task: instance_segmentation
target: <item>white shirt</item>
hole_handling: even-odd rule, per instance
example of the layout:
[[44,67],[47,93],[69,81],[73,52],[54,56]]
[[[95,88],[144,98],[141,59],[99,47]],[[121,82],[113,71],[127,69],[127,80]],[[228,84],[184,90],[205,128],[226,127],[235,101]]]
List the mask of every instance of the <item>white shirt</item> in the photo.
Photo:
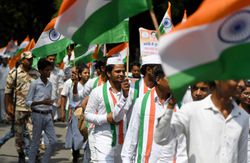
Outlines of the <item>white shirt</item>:
[[[86,107],[85,114],[86,120],[99,126],[104,124],[109,126],[109,124],[107,121],[107,116],[106,109],[104,101],[102,92],[103,86],[98,86],[92,91],[89,97],[88,103]],[[127,102],[127,98],[125,98],[122,94],[122,92],[117,92],[119,93],[113,93],[116,99],[117,99],[117,103],[116,107],[111,111],[117,116],[113,117],[118,120],[116,121],[119,121],[119,118],[117,118],[118,114],[119,111],[122,110],[129,110],[125,106]],[[111,86],[109,82],[107,82],[107,88],[109,89]]]
[[[61,94],[63,96],[69,97],[68,98],[69,102],[69,106],[70,108],[74,108],[78,106],[80,106],[82,100],[80,99],[76,100],[78,101],[74,100],[73,99],[73,83],[71,79],[69,79],[64,83],[63,88]],[[78,81],[77,87],[78,91],[82,91],[83,88],[84,90],[84,85],[83,85],[79,82]]]
[[[91,123],[94,123],[95,125],[93,132],[94,138],[95,136],[95,141],[94,145],[97,153],[97,159],[100,160],[112,160],[112,154],[113,156],[116,150],[111,146],[112,142],[112,134],[111,130],[110,125],[107,120],[107,114],[102,91],[103,87],[103,85],[99,86],[92,90],[91,94],[90,94],[87,106],[86,105],[85,116],[86,120]],[[126,98],[122,95],[122,91],[117,93],[113,93],[117,101],[117,105],[111,110],[113,113],[114,119],[118,121],[122,118],[124,118],[124,110],[127,110],[128,106],[127,105],[127,98]],[[108,80],[107,82],[107,88],[109,89],[111,86]]]
[[4,90],[6,85],[6,81],[8,74],[10,70],[8,64],[6,67],[2,66],[0,68],[0,90]]
[[[50,75],[49,80],[52,84],[52,98],[53,100],[58,100],[60,97],[60,91],[59,93],[60,89],[62,89],[63,88],[64,80],[63,81],[64,76],[64,72],[60,69],[57,67],[55,67],[52,71]],[[55,101],[53,105],[55,106],[59,105],[57,103],[57,101]]]
[[69,57],[66,53],[65,57],[63,59],[64,65],[64,69],[67,69],[65,68],[71,67],[70,62],[74,60],[75,58],[75,56],[74,51],[71,51],[71,55],[69,59]]
[[[144,96],[142,96],[137,99],[135,104],[133,108],[132,114],[128,129],[126,135],[121,155],[122,157],[123,163],[126,163],[137,162],[138,152],[139,130],[142,126],[140,126],[141,109],[142,101]],[[170,144],[162,146],[155,143],[154,139],[152,145],[152,146],[149,158],[149,163],[173,163],[176,144],[176,139],[173,139]],[[159,101],[157,96],[155,92],[155,99],[154,97],[155,107],[155,116],[154,129],[157,124],[157,119],[163,114],[165,110],[164,107],[168,104],[168,100],[162,105]],[[142,163],[145,162],[145,148],[142,153]],[[143,144],[147,143],[147,137],[143,138]],[[144,126],[146,122],[147,123],[149,123],[145,119]],[[145,127],[143,132],[147,132]],[[150,115],[146,114],[145,113],[145,117]],[[149,99],[147,100],[150,100],[150,96]]]
[[158,126],[156,127],[155,140],[158,143],[162,145],[166,144],[175,137],[183,133],[186,137],[187,141],[187,147],[189,163],[247,163],[247,146],[249,127],[249,117],[247,113],[242,109],[240,109],[234,102],[234,107],[229,116],[225,119],[224,117],[214,105],[211,99],[211,94],[204,99],[200,101],[192,102],[182,106],[179,112],[176,112],[173,117],[171,124],[170,123],[172,117],[173,111],[169,109],[166,109],[164,114],[159,120]]

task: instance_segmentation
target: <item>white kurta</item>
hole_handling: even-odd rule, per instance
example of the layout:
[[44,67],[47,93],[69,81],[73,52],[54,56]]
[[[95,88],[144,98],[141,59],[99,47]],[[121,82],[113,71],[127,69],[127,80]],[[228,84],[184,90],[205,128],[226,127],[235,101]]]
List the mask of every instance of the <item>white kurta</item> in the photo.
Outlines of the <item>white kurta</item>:
[[247,147],[249,127],[249,115],[242,109],[240,109],[234,102],[234,107],[229,116],[225,119],[223,116],[214,105],[211,99],[211,94],[204,99],[200,101],[192,102],[182,106],[182,107],[178,113],[174,114],[172,122],[170,123],[172,117],[173,111],[169,109],[166,109],[164,115],[159,119],[159,123],[156,129],[155,140],[158,143],[163,145],[167,143],[177,136],[183,133],[186,137],[187,141],[187,147],[189,163],[247,163]]
[[[112,147],[112,134],[111,130],[110,125],[107,121],[107,114],[103,96],[103,85],[99,86],[92,91],[89,97],[89,99],[85,112],[85,117],[88,122],[96,124],[93,130],[93,134],[95,141],[95,154],[96,160],[91,160],[95,162],[101,161],[104,162],[110,162],[119,163],[121,160],[120,156],[120,152],[122,145],[117,144],[116,142],[116,146]],[[127,101],[127,99],[123,97],[122,92],[117,92],[119,93],[113,93],[115,98],[116,98],[117,104],[115,107],[111,107],[111,110],[114,114],[114,119],[117,120],[123,119],[125,125],[126,123],[126,118],[125,114],[129,107]],[[107,80],[107,86],[108,90],[111,87],[109,82]],[[110,94],[108,94],[109,98],[110,99],[111,99]],[[126,127],[124,127],[124,130],[126,130]]]
[[53,106],[58,107],[58,101],[60,97],[60,92],[58,91],[63,88],[64,80],[63,81],[64,77],[64,72],[60,69],[58,67],[54,67],[54,68],[51,72],[49,79],[49,80],[52,84],[52,98],[50,98],[56,101],[53,104]]
[[[147,104],[147,108],[145,112],[144,121],[143,140],[143,144],[141,153],[139,153],[138,149],[139,135],[139,131],[142,126],[140,126],[141,111],[142,101],[144,96],[140,96],[137,100],[133,108],[133,111],[129,126],[126,135],[121,155],[122,157],[123,163],[126,163],[137,162],[138,158],[138,155],[141,154],[141,163],[145,162],[146,155],[146,151],[148,140],[148,132],[147,132],[149,128],[150,108],[150,96],[148,99]],[[149,158],[148,162],[151,163],[173,163],[175,150],[176,142],[174,139],[170,144],[163,146],[156,144],[153,140]],[[157,124],[157,120],[164,112],[164,106],[168,105],[167,104],[167,100],[163,106],[159,101],[157,96],[155,92],[154,98],[155,108],[154,128],[154,130]]]

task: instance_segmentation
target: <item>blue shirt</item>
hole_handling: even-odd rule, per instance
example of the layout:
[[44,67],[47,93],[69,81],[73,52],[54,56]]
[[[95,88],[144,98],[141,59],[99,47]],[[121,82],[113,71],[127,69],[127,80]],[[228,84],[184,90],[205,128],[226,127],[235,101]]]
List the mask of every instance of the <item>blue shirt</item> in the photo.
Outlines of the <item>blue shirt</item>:
[[26,100],[26,105],[32,109],[33,110],[45,111],[52,110],[52,106],[46,105],[42,105],[44,104],[33,106],[31,107],[32,102],[37,101],[42,101],[47,99],[51,99],[52,93],[52,85],[50,81],[48,79],[46,86],[45,83],[40,79],[42,78],[39,78],[35,80],[31,82],[31,83],[28,94]]

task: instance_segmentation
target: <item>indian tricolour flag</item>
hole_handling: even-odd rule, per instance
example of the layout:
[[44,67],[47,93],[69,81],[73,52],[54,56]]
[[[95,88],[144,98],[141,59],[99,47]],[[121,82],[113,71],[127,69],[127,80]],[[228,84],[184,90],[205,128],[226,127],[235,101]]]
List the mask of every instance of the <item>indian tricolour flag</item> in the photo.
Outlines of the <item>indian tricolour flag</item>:
[[5,49],[6,51],[6,47],[2,47],[1,49],[0,47],[0,56],[3,57],[4,55]]
[[15,55],[12,57],[11,58],[9,61],[9,66],[11,70],[14,66],[15,68],[15,66],[18,60],[19,61],[21,58],[21,54],[30,43],[30,39],[28,35],[22,42],[19,46],[16,52],[15,51]]
[[162,34],[170,32],[173,27],[172,21],[170,16],[171,14],[170,9],[171,5],[172,4],[168,3],[168,8],[159,26],[159,30],[161,34]]
[[5,50],[4,54],[9,56],[12,57],[16,52],[18,48],[18,46],[16,42],[17,41],[11,40],[10,40],[7,45]]
[[129,46],[128,42],[123,42],[125,43],[122,43],[116,46],[109,50],[106,56],[109,57],[119,54],[122,59],[124,63],[126,63],[128,54],[129,54]]
[[[83,64],[82,63],[86,64],[90,62],[94,62],[92,61],[97,60],[103,57],[103,52],[101,48],[101,46],[97,45],[93,45],[89,46],[89,48],[85,50],[86,49],[82,49],[85,48],[79,45],[77,45],[74,50],[75,54],[77,54],[78,58],[77,56],[71,63],[73,65]],[[78,51],[81,50],[81,48],[84,53],[80,55],[76,53],[80,53]],[[79,47],[79,50],[78,49]]]
[[246,78],[250,78],[249,68],[250,62],[250,0],[218,0],[214,1],[205,1],[198,10],[183,23],[174,28],[172,32],[162,36],[160,39],[160,53],[163,63],[163,67],[168,77],[170,86],[172,89],[176,97],[181,97],[183,92],[187,86],[198,81],[211,80],[241,79]]
[[45,57],[49,55],[56,54],[66,49],[66,48],[72,41],[67,38],[66,38],[54,28],[55,24],[57,18],[54,18],[49,22],[40,36],[37,42],[35,47],[32,51],[33,54],[38,57]]
[[16,54],[17,55],[21,53],[26,47],[27,45],[28,47],[28,43],[29,45],[30,39],[28,35],[22,42],[19,46],[17,51]]
[[106,31],[114,27],[122,21],[127,18],[149,9],[152,5],[151,4],[151,0],[64,0],[60,8],[58,19],[56,23],[56,29],[66,37],[70,38],[75,42],[83,45],[87,45],[93,40]]

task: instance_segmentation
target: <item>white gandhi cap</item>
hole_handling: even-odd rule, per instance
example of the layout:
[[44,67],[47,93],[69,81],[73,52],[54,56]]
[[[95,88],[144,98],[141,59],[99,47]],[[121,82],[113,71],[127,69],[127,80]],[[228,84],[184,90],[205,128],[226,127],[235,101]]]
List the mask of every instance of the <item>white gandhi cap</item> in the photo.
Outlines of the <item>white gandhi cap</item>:
[[142,56],[141,61],[142,59],[142,64],[140,65],[153,64],[161,64],[162,63],[159,55],[157,54],[153,55]]
[[108,58],[107,60],[107,64],[105,65],[113,65],[120,64],[124,64],[121,56],[119,55],[121,54],[117,54],[113,56]]

